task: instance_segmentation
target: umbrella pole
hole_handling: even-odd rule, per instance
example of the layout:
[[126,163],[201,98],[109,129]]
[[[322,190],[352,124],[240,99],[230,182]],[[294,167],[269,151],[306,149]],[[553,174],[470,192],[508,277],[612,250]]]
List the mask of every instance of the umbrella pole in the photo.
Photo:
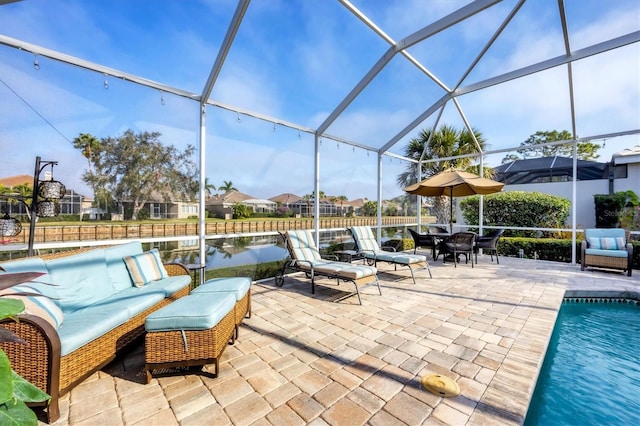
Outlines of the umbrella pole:
[[453,186],[451,186],[450,189],[450,227],[449,231],[452,235],[453,233]]

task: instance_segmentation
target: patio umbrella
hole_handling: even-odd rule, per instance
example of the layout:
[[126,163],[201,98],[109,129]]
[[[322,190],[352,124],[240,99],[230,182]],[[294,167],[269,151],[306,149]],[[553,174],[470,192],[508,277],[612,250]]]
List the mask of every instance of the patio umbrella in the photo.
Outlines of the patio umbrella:
[[425,196],[440,196],[447,195],[451,198],[450,227],[450,231],[453,231],[452,225],[453,219],[453,197],[489,194],[499,192],[503,189],[504,183],[481,177],[472,173],[455,170],[446,170],[430,177],[422,181],[404,188],[404,191],[410,194]]

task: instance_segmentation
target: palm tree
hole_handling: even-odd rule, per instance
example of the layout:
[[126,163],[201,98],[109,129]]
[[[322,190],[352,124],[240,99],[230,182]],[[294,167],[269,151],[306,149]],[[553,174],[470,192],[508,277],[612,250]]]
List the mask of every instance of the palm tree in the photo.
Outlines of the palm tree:
[[100,141],[94,136],[90,134],[86,133],[82,133],[72,141],[75,148],[81,150],[83,156],[88,160],[89,170],[92,170],[92,161],[97,153],[99,149],[100,145]]
[[[451,126],[443,125],[435,133],[428,129],[423,129],[416,138],[411,139],[405,149],[405,156],[417,160],[437,160],[426,163],[422,163],[419,177],[416,172],[416,165],[412,163],[408,165],[407,170],[398,176],[397,183],[403,188],[445,170],[452,168],[466,170],[473,172],[472,158],[468,157],[441,160],[437,159],[469,154],[478,153],[478,148],[471,133],[466,129],[458,130]],[[436,197],[434,201],[434,208],[438,223],[448,223],[450,204],[450,197]],[[484,150],[487,143],[480,132],[473,128],[473,134],[480,148]],[[490,177],[492,169],[485,169],[484,176]]]
[[215,185],[209,183],[209,178],[207,177],[205,177],[204,188],[210,198],[211,194],[212,196],[212,191],[215,191],[216,189]]
[[234,187],[232,182],[230,181],[223,181],[223,185],[218,187],[218,190],[223,192],[226,193],[234,190],[237,191],[237,188]]
[[335,200],[340,202],[340,215],[344,216],[343,210],[343,206],[344,202],[348,200],[347,196],[343,195],[342,195],[335,197]]

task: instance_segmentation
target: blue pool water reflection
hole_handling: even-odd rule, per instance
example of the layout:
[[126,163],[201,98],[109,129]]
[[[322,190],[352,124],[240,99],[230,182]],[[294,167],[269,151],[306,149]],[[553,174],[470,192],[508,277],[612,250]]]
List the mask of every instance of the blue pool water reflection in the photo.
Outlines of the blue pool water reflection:
[[[279,235],[264,235],[260,236],[210,239],[206,241],[207,246],[205,263],[207,270],[247,265],[257,265],[267,262],[280,261],[287,258],[288,252],[284,246],[282,239]],[[201,263],[199,255],[198,239],[184,241],[177,241],[154,243],[153,247],[159,248],[164,261],[191,264]],[[320,248],[322,249],[332,244],[343,243],[345,249],[353,249],[353,241],[348,230],[339,230],[325,231],[321,233]],[[383,230],[382,241],[402,238],[404,228],[389,227]]]
[[524,425],[640,425],[640,364],[637,357],[640,352],[640,306],[629,303],[564,303],[559,314],[526,420]]

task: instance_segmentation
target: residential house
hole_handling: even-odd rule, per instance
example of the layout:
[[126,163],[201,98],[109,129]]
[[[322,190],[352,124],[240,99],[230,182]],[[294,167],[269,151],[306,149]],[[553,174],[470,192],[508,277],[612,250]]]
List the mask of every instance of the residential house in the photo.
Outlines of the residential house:
[[243,193],[236,190],[232,190],[223,194],[211,197],[206,203],[206,210],[211,213],[214,217],[225,218],[229,219],[233,217],[233,206],[237,203],[241,203],[250,207],[254,213],[270,213],[275,212],[277,203],[271,200],[259,199]]

